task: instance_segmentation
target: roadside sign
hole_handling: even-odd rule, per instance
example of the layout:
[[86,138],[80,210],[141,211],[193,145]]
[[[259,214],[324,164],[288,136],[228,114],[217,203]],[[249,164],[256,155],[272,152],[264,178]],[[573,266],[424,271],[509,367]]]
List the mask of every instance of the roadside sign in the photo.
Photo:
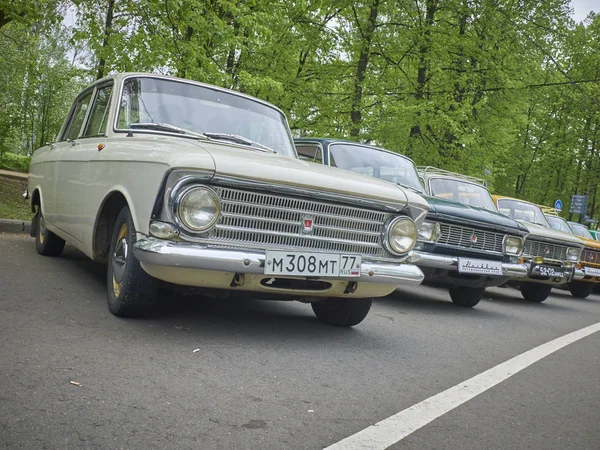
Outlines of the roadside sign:
[[555,201],[554,205],[554,209],[558,212],[560,213],[562,211],[563,205],[562,201],[559,199]]
[[571,198],[571,203],[570,212],[572,213],[585,215],[587,211],[588,195],[573,195]]

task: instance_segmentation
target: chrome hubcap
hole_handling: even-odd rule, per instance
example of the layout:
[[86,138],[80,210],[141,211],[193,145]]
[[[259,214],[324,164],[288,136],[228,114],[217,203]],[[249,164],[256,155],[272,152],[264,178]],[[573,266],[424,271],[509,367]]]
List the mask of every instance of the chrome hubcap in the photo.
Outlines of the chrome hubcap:
[[112,256],[112,265],[114,280],[118,283],[122,282],[125,269],[125,266],[128,254],[128,246],[126,238],[123,237],[118,240],[116,245],[114,254]]

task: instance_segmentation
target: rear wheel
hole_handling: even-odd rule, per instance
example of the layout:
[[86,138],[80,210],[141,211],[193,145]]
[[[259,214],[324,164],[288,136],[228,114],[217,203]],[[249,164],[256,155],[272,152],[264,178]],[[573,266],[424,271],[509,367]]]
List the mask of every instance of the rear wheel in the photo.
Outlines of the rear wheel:
[[146,273],[142,268],[139,261],[135,257],[132,250],[136,237],[136,233],[130,211],[128,207],[124,207],[119,214],[116,219],[110,244],[109,262],[107,273],[108,303],[110,311],[116,316],[131,317],[141,316],[150,310],[155,303],[158,287],[158,281]]
[[462,286],[454,287],[449,289],[449,293],[452,300],[454,304],[465,307],[473,307],[479,303],[485,292],[485,288],[477,288]]
[[591,294],[594,289],[594,284],[590,283],[574,282],[569,283],[569,290],[573,297],[580,298],[586,298]]
[[321,300],[311,303],[312,308],[316,316],[320,321],[329,325],[344,327],[350,327],[358,324],[363,321],[368,314],[372,305],[372,298],[326,298]]
[[532,283],[523,283],[520,288],[523,298],[529,301],[536,302],[540,303],[546,300],[550,294],[552,287],[551,285],[547,285]]
[[36,224],[36,250],[38,254],[46,256],[59,256],[62,252],[65,246],[65,241],[46,228],[45,220],[41,211],[41,208],[39,208],[35,218]]

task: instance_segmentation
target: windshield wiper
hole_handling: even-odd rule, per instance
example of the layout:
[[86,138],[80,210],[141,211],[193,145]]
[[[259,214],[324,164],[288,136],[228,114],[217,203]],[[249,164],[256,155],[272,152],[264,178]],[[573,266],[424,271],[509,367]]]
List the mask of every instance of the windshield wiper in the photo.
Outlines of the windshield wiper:
[[133,123],[128,126],[132,129],[147,129],[159,131],[163,131],[175,133],[182,134],[205,139],[209,138],[203,134],[194,132],[168,123],[156,123],[148,122],[146,123]]
[[417,193],[422,194],[423,194],[423,191],[410,185],[399,182],[396,183],[396,184],[401,186],[402,187],[407,188]]
[[276,151],[269,147],[242,136],[236,134],[232,134],[212,132],[206,132],[202,134],[206,137],[217,140],[222,140],[229,141],[255,147],[268,152],[276,153]]

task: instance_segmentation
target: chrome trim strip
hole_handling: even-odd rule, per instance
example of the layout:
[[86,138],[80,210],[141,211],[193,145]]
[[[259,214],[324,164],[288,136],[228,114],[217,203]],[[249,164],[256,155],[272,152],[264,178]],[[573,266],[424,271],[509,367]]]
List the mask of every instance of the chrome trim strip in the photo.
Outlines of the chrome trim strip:
[[[161,266],[207,270],[260,275],[264,273],[265,251],[249,251],[226,249],[217,249],[190,243],[167,241],[151,238],[136,241],[133,249],[135,257],[143,263]],[[419,285],[424,277],[422,271],[414,265],[381,263],[373,261],[363,261],[361,267],[361,273],[359,278],[329,278],[374,283]],[[292,277],[286,276],[286,278],[298,278],[303,279],[307,277]]]

